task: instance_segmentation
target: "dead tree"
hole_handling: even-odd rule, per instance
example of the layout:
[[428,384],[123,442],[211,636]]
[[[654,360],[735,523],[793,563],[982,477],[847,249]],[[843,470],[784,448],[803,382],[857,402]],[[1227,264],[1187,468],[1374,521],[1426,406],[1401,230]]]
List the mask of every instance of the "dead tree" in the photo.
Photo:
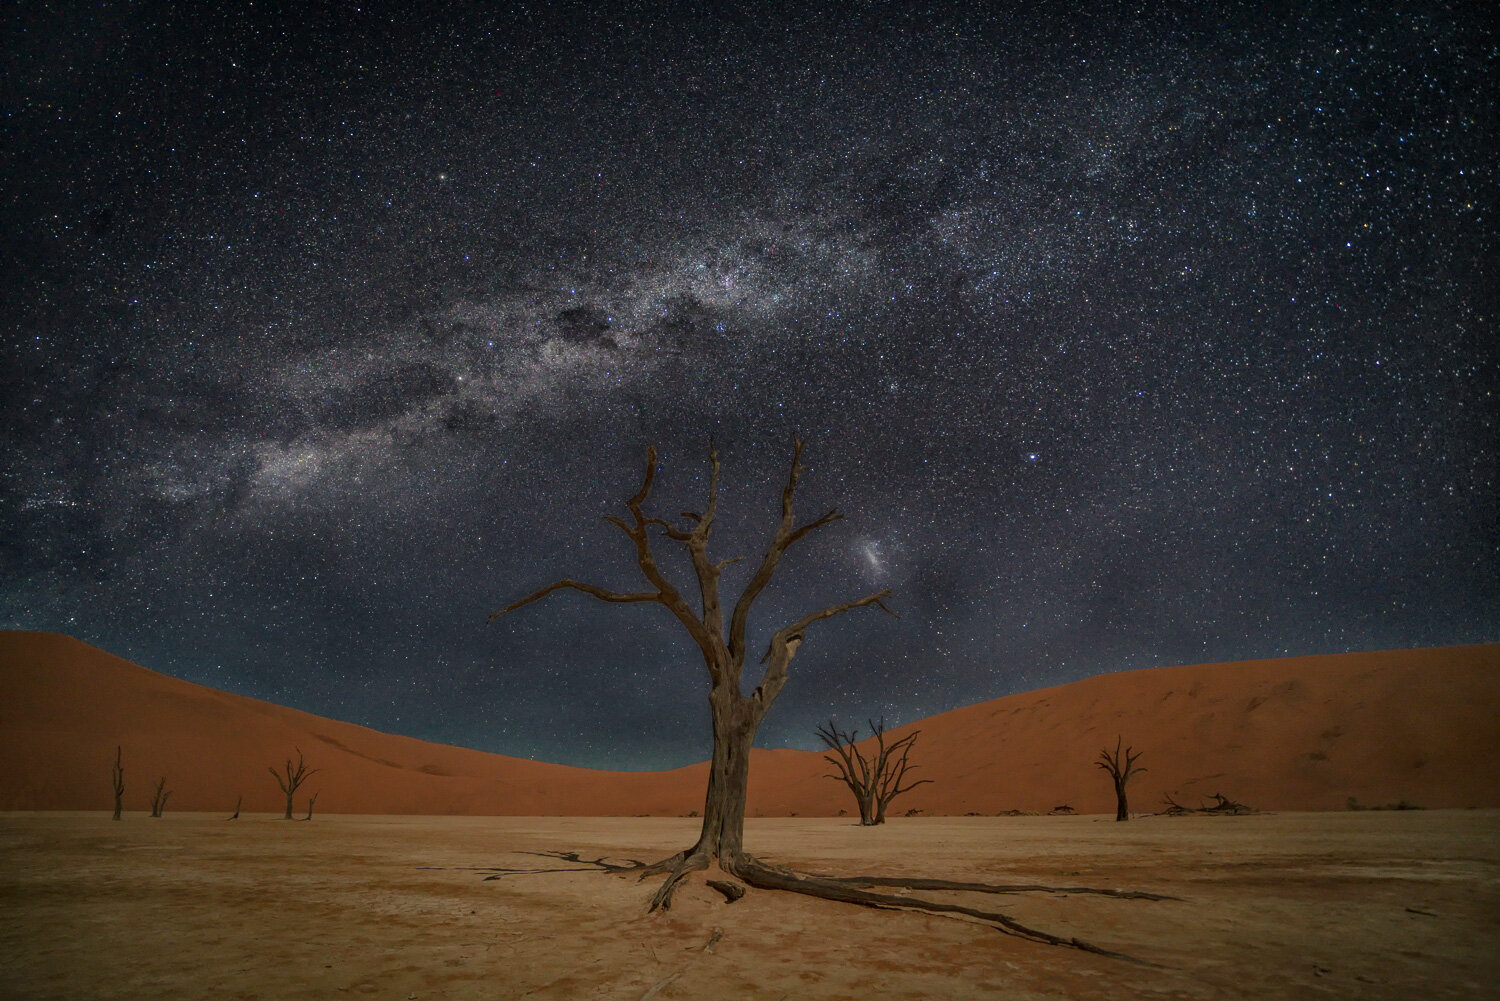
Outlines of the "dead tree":
[[237,798],[236,806],[233,815],[225,820],[235,820],[239,819],[243,797],[241,793]]
[[320,793],[315,793],[309,798],[307,814],[302,820],[305,821],[310,821],[312,818],[314,804]]
[[[713,561],[707,548],[717,512],[717,490],[720,466],[717,450],[710,446],[710,479],[704,511],[682,513],[683,526],[647,515],[644,509],[659,467],[655,447],[648,447],[646,469],[640,489],[625,504],[630,517],[606,516],[633,544],[637,564],[651,589],[637,592],[621,592],[566,578],[535,591],[489,616],[493,620],[561,589],[576,589],[606,602],[661,604],[681,623],[700,650],[709,675],[713,746],[701,834],[694,845],[652,866],[669,876],[653,901],[653,909],[667,905],[682,876],[717,862],[729,873],[752,864],[742,845],[751,746],[758,726],[787,681],[789,667],[811,625],[859,607],[876,606],[894,615],[884,604],[887,589],[809,614],[775,631],[760,662],[767,665],[752,695],[741,692],[741,677],[748,650],[748,622],[751,608],[769,583],[788,547],[843,517],[836,509],[799,526],[795,520],[793,502],[801,472],[802,441],[794,441],[793,461],[781,498],[781,519],[758,566],[726,619],[719,593],[719,578],[725,567],[739,559]],[[651,538],[654,530],[685,547],[697,578],[700,609],[695,611],[657,565]]]
[[902,785],[906,773],[913,767],[908,760],[911,748],[920,730],[887,745],[884,738],[884,719],[878,723],[867,720],[876,743],[871,757],[867,758],[857,745],[857,730],[842,732],[831,718],[827,723],[817,727],[818,736],[834,754],[823,757],[840,771],[824,777],[842,781],[854,795],[860,811],[860,826],[872,826],[885,823],[887,806],[896,796],[931,780],[925,779]]
[[293,798],[296,791],[311,775],[316,774],[320,769],[307,769],[300,748],[294,748],[297,752],[297,760],[295,768],[290,758],[286,760],[284,768],[285,772],[284,776],[273,767],[268,769],[286,796],[284,820],[293,820]]
[[[706,502],[702,512],[684,512],[677,523],[648,515],[645,509],[658,469],[658,453],[648,446],[642,485],[625,503],[628,516],[605,518],[628,538],[647,587],[639,591],[618,591],[564,577],[515,601],[489,616],[492,621],[560,590],[576,590],[605,602],[661,605],[682,625],[701,653],[709,678],[713,744],[701,831],[694,844],[658,862],[621,864],[579,858],[576,853],[557,853],[554,857],[606,871],[667,876],[650,901],[650,910],[666,909],[683,877],[714,864],[752,887],[784,890],[877,907],[966,915],[1014,935],[1106,954],[1095,946],[1028,928],[1004,914],[871,890],[871,886],[899,886],[909,889],[997,891],[985,885],[934,880],[810,876],[765,863],[744,851],[743,834],[751,748],[758,726],[789,678],[789,668],[812,625],[861,607],[873,606],[895,615],[884,603],[890,592],[883,590],[813,612],[774,630],[760,662],[766,666],[752,695],[742,694],[741,677],[748,650],[747,630],[751,608],[766,588],[786,551],[801,540],[843,517],[836,509],[799,525],[794,514],[795,493],[802,473],[803,442],[794,439],[792,462],[781,494],[780,519],[756,568],[731,610],[720,601],[719,582],[723,570],[739,558],[714,561],[709,554],[709,541],[716,515],[720,464],[717,450],[709,444],[710,474]],[[653,534],[684,546],[696,578],[699,601],[695,609],[658,566],[653,548]]]
[[121,820],[123,795],[125,788],[123,777],[123,769],[121,761],[121,747],[117,745],[117,751],[112,770],[112,779],[114,794],[114,803],[113,820],[117,821]]
[[1169,816],[1182,816],[1193,813],[1212,815],[1240,815],[1259,812],[1246,805],[1229,799],[1216,792],[1211,798],[1215,801],[1213,806],[1203,805],[1198,808],[1188,808],[1180,804],[1169,793],[1163,797],[1167,807],[1162,813]]
[[161,818],[168,798],[171,794],[171,790],[165,790],[165,778],[163,775],[154,788],[151,805],[151,818]]
[[1126,790],[1126,786],[1130,778],[1146,769],[1135,766],[1135,762],[1140,756],[1140,752],[1133,752],[1132,748],[1124,748],[1123,764],[1120,747],[1122,743],[1122,737],[1117,737],[1117,746],[1112,754],[1107,748],[1101,750],[1099,760],[1095,762],[1096,766],[1108,772],[1112,780],[1117,799],[1117,812],[1116,821],[1129,821],[1129,814]]

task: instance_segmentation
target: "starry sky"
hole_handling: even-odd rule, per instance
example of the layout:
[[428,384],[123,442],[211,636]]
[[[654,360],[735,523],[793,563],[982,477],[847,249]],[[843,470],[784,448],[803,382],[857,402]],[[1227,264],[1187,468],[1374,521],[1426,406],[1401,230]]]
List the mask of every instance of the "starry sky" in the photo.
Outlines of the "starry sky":
[[[393,732],[567,764],[634,769],[682,765],[708,756],[707,684],[697,649],[665,609],[561,593],[488,625],[488,613],[564,575],[626,592],[644,588],[626,539],[602,520],[638,488],[648,442],[663,456],[651,509],[665,518],[703,505],[710,437],[724,461],[715,556],[746,556],[724,578],[732,602],[773,530],[794,434],[807,439],[799,512],[847,516],[790,551],[752,621],[752,646],[803,613],[889,587],[898,620],[864,608],[813,628],[758,742],[812,748],[820,720],[905,722],[965,704],[1111,671],[1211,661],[1500,640],[1496,462],[1496,41],[1479,3],[860,5],[568,5],[104,4],[34,3],[6,16],[0,159],[0,627],[63,631],[174,676]],[[664,538],[657,552],[689,594],[689,568]]]

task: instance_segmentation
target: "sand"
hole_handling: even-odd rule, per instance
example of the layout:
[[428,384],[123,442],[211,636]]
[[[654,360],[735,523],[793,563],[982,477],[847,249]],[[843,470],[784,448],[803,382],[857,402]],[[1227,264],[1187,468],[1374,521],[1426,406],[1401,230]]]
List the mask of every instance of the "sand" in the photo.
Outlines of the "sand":
[[[1428,807],[1500,807],[1500,783],[1481,749],[1500,746],[1500,644],[1184,666],[1111,674],[955,709],[892,732],[895,738],[918,728],[913,777],[932,779],[895,802],[892,810],[957,815],[1070,806],[1083,813],[1113,810],[1111,783],[1093,761],[1118,735],[1141,751],[1144,771],[1129,787],[1134,810],[1158,811],[1166,794],[1192,806],[1216,792],[1266,810],[1332,810],[1406,802]],[[110,767],[117,744],[124,749],[127,809],[143,809],[159,776],[173,792],[168,810],[230,811],[241,794],[247,811],[281,811],[285,802],[267,770],[301,749],[318,773],[297,800],[317,792],[319,813],[680,816],[702,807],[706,765],[653,773],[603,772],[502,756],[396,736],[174,679],[56,633],[0,631],[0,810],[111,808]],[[753,752],[749,796],[751,816],[832,816],[855,805],[817,752],[758,748]]]
[[696,877],[664,916],[643,912],[648,888],[630,879],[591,872],[517,875],[487,882],[487,867],[549,867],[530,852],[559,848],[649,860],[687,843],[696,832],[692,821],[667,818],[442,818],[327,816],[305,823],[180,813],[158,820],[64,813],[0,814],[0,997],[30,999],[414,999],[743,998],[752,999],[1109,998],[1475,998],[1500,981],[1500,810],[1156,818],[1121,824],[1095,816],[1024,818],[900,818],[867,830],[836,819],[750,820],[746,843],[764,857],[814,871],[895,873],[1144,889],[1183,897],[1158,903],[1082,896],[987,898],[1020,919],[1134,954],[1159,969],[1021,941],[961,920],[868,909],[762,890],[730,906]]

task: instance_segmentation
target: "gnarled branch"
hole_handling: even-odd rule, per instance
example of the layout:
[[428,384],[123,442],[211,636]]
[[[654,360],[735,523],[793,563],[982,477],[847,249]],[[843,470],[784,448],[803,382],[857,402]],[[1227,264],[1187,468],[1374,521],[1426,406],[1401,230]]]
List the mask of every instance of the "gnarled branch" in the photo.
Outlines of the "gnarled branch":
[[794,437],[793,443],[794,451],[792,462],[782,493],[782,516],[759,566],[736,603],[731,620],[729,650],[737,662],[744,662],[747,623],[751,607],[772,578],[781,557],[788,547],[811,532],[843,517],[837,510],[830,510],[822,516],[800,527],[795,526],[794,500],[799,478],[804,469],[800,461],[805,442]]
[[604,518],[628,536],[635,548],[637,564],[643,575],[656,590],[647,592],[619,592],[567,578],[557,581],[514,602],[489,616],[491,620],[522,607],[560,589],[571,588],[608,602],[627,603],[655,602],[663,605],[682,623],[703,651],[708,662],[714,664],[718,635],[695,615],[678,590],[665,577],[657,564],[650,544],[649,529],[653,526],[664,528],[670,538],[689,543],[700,537],[705,540],[712,518],[717,478],[717,453],[711,453],[715,468],[708,511],[691,533],[681,531],[663,520],[649,517],[644,513],[644,505],[649,496],[659,464],[655,445],[648,445],[646,467],[640,488],[626,503],[631,520],[611,515]]
[[808,615],[774,633],[760,662],[769,663],[752,697],[764,708],[770,705],[786,682],[788,667],[802,641],[805,630],[814,623],[866,605],[875,605],[893,617],[900,617],[883,602],[892,593],[888,588],[874,594],[852,601],[839,604]]
[[648,602],[662,602],[662,596],[654,592],[625,593],[612,591],[587,583],[564,578],[540,589],[491,614],[487,621],[495,619],[536,601],[557,590],[571,588],[585,593],[604,601],[623,603]]

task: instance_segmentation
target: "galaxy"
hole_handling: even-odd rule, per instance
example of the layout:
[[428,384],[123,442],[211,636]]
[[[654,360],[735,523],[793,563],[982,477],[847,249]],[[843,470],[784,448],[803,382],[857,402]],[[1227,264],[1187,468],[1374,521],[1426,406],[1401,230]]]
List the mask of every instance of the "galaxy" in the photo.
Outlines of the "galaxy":
[[[904,723],[962,705],[1114,671],[1213,661],[1500,641],[1500,517],[1496,497],[1496,36],[1478,4],[772,5],[541,4],[319,6],[124,3],[32,5],[4,19],[0,303],[0,627],[64,632],[173,676],[394,733],[591,768],[670,768],[708,757],[707,682],[696,646],[665,610],[560,593],[490,623],[490,613],[562,576],[625,592],[644,586],[627,541],[606,522],[639,487],[648,444],[662,455],[649,510],[666,520],[704,505],[711,441],[723,461],[714,557],[745,559],[724,571],[725,600],[737,598],[775,527],[795,436],[806,441],[799,515],[845,514],[789,553],[751,620],[752,646],[809,612],[889,587],[895,618],[861,608],[811,629],[759,744],[814,748],[820,721]],[[685,594],[697,590],[680,546],[661,536],[657,554]]]

